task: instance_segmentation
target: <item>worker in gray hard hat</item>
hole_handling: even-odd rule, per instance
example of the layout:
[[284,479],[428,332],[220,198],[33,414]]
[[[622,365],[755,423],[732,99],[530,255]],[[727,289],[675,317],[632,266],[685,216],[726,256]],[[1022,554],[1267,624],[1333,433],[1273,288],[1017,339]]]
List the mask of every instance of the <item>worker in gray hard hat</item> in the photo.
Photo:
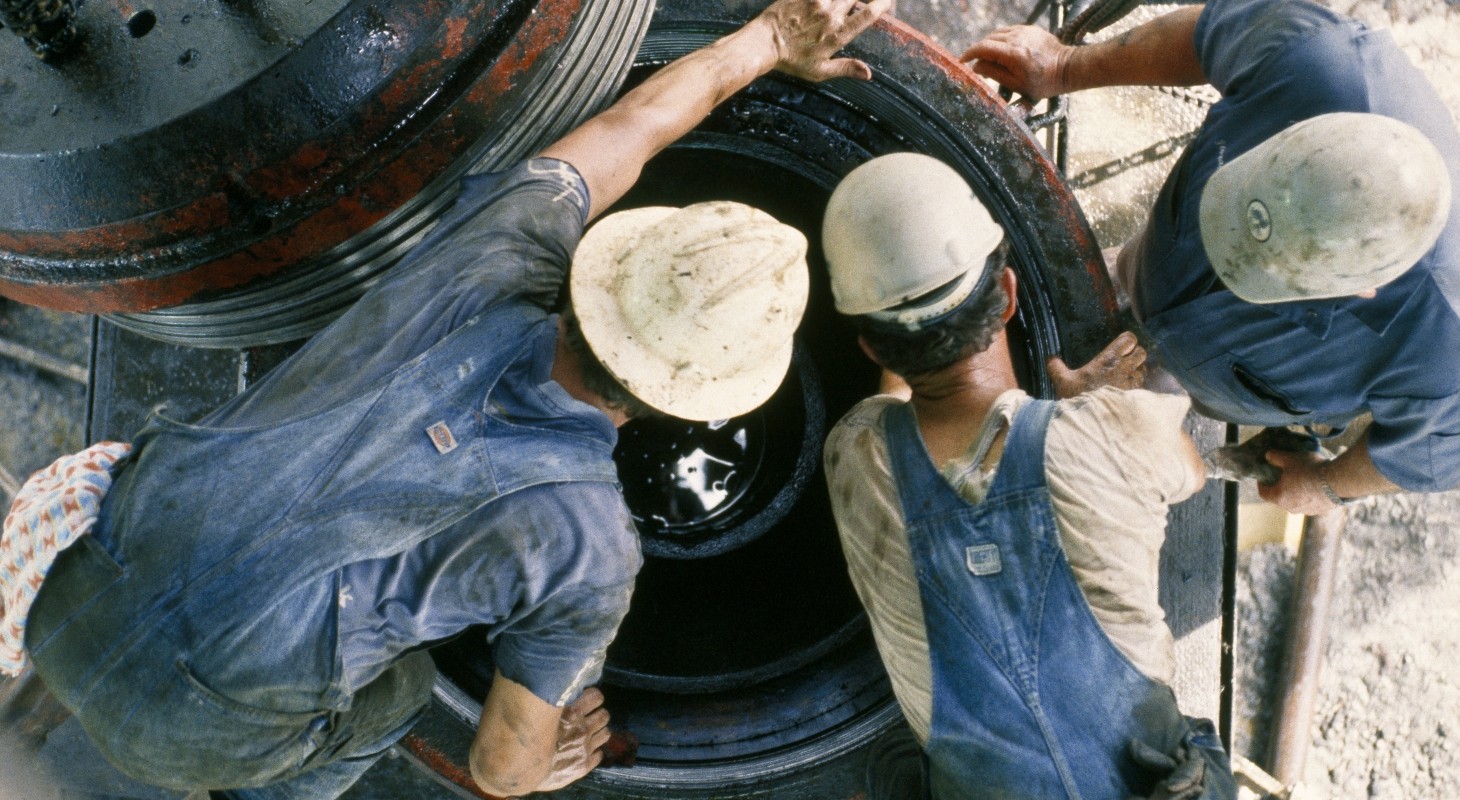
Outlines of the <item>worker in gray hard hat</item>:
[[823,242],[837,310],[854,318],[864,352],[903,383],[854,407],[832,430],[823,453],[833,507],[849,569],[916,745],[893,742],[873,758],[868,777],[870,798],[988,798],[1233,798],[1229,762],[1210,722],[1182,717],[1169,684],[1175,668],[1172,636],[1157,600],[1158,564],[1169,507],[1203,485],[1205,470],[1182,426],[1189,404],[1184,397],[1102,385],[1056,401],[1032,399],[1016,383],[1005,326],[1016,310],[1016,282],[1000,227],[960,174],[928,155],[896,154],[871,160],[849,173],[832,194],[823,224]]
[[1199,410],[1218,419],[1250,425],[1305,426],[1311,434],[1330,435],[1373,419],[1354,445],[1330,462],[1317,454],[1267,453],[1267,460],[1283,470],[1277,483],[1259,487],[1263,496],[1293,512],[1317,514],[1364,495],[1401,490],[1433,492],[1460,486],[1460,204],[1451,202],[1452,187],[1460,183],[1460,133],[1441,99],[1388,35],[1304,0],[1213,0],[1204,6],[1183,8],[1094,45],[1067,47],[1042,29],[1026,26],[1000,29],[965,52],[975,71],[1034,98],[1105,85],[1214,85],[1222,94],[1168,178],[1143,231],[1121,249],[1114,272],[1148,334],[1154,360],[1181,382]]
[[[72,716],[75,737],[135,781],[181,793],[223,790],[234,800],[337,797],[415,723],[429,699],[435,670],[424,646],[481,624],[478,645],[496,667],[470,748],[471,775],[484,793],[503,797],[555,790],[582,777],[602,759],[609,717],[595,683],[628,604],[643,557],[612,457],[619,424],[650,412],[708,421],[749,412],[773,394],[786,372],[808,289],[805,236],[757,210],[729,201],[624,211],[584,228],[629,191],[647,160],[701,122],[717,104],[774,68],[807,80],[871,77],[866,63],[834,55],[885,11],[890,0],[778,0],[741,29],[664,67],[605,110],[534,157],[502,173],[466,177],[453,207],[356,305],[263,379],[199,421],[186,423],[157,414],[131,443],[114,443],[28,481],[0,538],[0,553],[22,552],[24,570],[0,569],[0,671],[33,671]],[[569,296],[563,315],[553,313],[566,282]]]

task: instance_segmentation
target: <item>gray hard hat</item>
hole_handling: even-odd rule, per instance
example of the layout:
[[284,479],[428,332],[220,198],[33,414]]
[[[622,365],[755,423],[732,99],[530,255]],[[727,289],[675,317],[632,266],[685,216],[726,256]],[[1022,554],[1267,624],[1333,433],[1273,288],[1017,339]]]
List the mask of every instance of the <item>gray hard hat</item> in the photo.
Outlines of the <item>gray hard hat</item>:
[[1452,194],[1447,167],[1437,148],[1417,129],[1391,118],[1369,113],[1331,113],[1300,121],[1218,169],[1207,182],[1200,201],[1200,226],[1203,245],[1217,275],[1235,295],[1250,302],[1263,303],[1354,295],[1383,285],[1407,271],[1434,245],[1448,217]]
[[947,313],[966,300],[984,280],[986,259],[999,245],[1005,233],[963,177],[947,164],[924,154],[900,153],[877,157],[857,167],[840,182],[830,197],[823,222],[823,243],[836,309],[848,315],[866,315],[913,331]]

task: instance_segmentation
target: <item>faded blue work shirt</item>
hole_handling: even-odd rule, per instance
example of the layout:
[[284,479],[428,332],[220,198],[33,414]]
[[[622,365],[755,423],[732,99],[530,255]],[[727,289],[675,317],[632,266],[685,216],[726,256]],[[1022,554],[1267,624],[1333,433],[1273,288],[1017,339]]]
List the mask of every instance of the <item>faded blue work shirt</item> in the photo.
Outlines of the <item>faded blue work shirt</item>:
[[344,315],[270,375],[212,414],[191,425],[156,412],[135,438],[91,533],[61,555],[36,596],[25,639],[37,673],[109,761],[147,783],[180,789],[262,787],[291,780],[365,747],[370,754],[400,734],[429,697],[429,665],[408,650],[472,624],[484,624],[500,672],[551,704],[563,705],[600,674],[606,649],[625,613],[641,555],[611,457],[617,434],[606,415],[574,399],[550,378],[557,324],[549,311],[583,227],[588,200],[582,177],[561,161],[533,160],[505,174],[467,179],[459,201],[393,271]]
[[[347,682],[357,689],[372,680],[397,656],[420,643],[454,635],[470,625],[487,625],[496,668],[550,703],[560,705],[600,675],[605,651],[627,609],[640,558],[636,531],[616,485],[598,480],[540,484],[499,497],[456,524],[397,556],[349,564],[339,573],[340,639]],[[520,361],[491,392],[500,406],[524,401],[536,412],[574,417],[612,449],[617,433],[603,413],[574,399],[549,378],[556,340],[555,318],[550,316],[583,228],[588,202],[587,187],[571,165],[539,158],[507,173],[466,178],[461,196],[442,222],[345,316],[238,401],[215,412],[203,424],[266,425],[304,405],[323,406],[358,393],[455,330],[463,321],[506,305],[532,307],[535,326],[491,345],[521,349]]]
[[1153,356],[1178,378],[1200,408],[1224,420],[1253,425],[1321,424],[1341,426],[1368,410],[1374,414],[1368,443],[1374,464],[1385,477],[1408,491],[1437,491],[1460,485],[1460,214],[1458,201],[1437,244],[1415,267],[1368,299],[1354,297],[1257,305],[1240,300],[1222,287],[1203,249],[1199,229],[1199,200],[1207,179],[1220,166],[1297,121],[1330,112],[1371,112],[1399,119],[1422,131],[1445,157],[1453,185],[1460,188],[1460,138],[1444,103],[1385,31],[1376,31],[1304,0],[1212,0],[1201,15],[1193,38],[1206,76],[1222,94],[1166,182],[1154,207],[1132,304],[1154,340]]

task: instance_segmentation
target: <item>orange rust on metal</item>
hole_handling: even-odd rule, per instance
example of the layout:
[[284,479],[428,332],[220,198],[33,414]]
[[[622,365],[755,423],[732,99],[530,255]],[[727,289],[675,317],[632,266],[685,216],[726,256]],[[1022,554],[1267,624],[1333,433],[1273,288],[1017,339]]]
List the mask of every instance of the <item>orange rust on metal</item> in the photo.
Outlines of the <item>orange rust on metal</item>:
[[[414,197],[447,168],[476,128],[470,120],[492,113],[498,102],[554,43],[562,41],[582,6],[581,0],[541,3],[483,75],[477,76],[460,100],[394,157],[345,194],[293,224],[212,261],[178,273],[47,284],[0,278],[0,295],[22,302],[63,311],[94,313],[145,311],[178,305],[206,292],[233,289],[318,257],[356,233],[362,232]],[[156,250],[175,245],[182,236],[224,230],[233,222],[226,196],[215,193],[188,204],[139,218],[83,229],[32,234],[0,233],[0,249],[26,253],[38,259],[82,259],[100,254]],[[310,142],[283,161],[256,169],[243,179],[249,189],[277,199],[290,199],[320,188],[322,177],[348,182],[349,176],[316,176],[316,167],[330,163],[337,150]],[[377,138],[356,144],[377,147],[398,130],[399,113],[411,97],[401,88],[411,83],[439,79],[428,64],[390,87],[366,112],[367,122],[361,133]],[[459,48],[463,27],[447,29]]]
[[113,252],[123,248],[140,249],[164,246],[180,235],[225,224],[228,216],[228,200],[221,194],[212,194],[185,206],[137,218],[90,228],[29,233],[9,231],[0,232],[0,250],[24,253],[39,260],[85,257],[97,252]]
[[542,45],[544,41],[555,41],[565,36],[581,7],[582,2],[538,6],[535,12],[521,28],[518,37],[502,51],[500,62],[511,66],[506,72],[494,74],[492,82],[488,84],[493,92],[499,93],[506,90],[507,85],[496,81],[504,80],[509,76],[531,68],[545,49]]
[[495,796],[487,794],[478,787],[471,777],[469,771],[431,743],[415,733],[409,733],[399,742],[416,758],[425,764],[437,775],[466,790],[482,800],[504,800]]
[[460,19],[451,21],[447,24],[443,42],[442,54],[447,58],[457,58],[463,50],[463,37],[467,23]]

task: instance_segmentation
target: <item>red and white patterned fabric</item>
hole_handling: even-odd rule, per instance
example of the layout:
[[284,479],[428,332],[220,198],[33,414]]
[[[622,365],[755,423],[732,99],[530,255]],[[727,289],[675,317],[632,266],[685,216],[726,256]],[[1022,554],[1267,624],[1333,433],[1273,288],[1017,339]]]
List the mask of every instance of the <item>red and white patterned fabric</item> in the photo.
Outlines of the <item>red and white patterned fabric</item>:
[[102,500],[111,487],[114,464],[131,452],[131,444],[119,442],[101,442],[77,454],[64,456],[29,478],[14,499],[0,534],[0,672],[16,677],[29,662],[24,650],[24,636],[28,613],[46,575],[59,553],[88,533],[98,517]]

